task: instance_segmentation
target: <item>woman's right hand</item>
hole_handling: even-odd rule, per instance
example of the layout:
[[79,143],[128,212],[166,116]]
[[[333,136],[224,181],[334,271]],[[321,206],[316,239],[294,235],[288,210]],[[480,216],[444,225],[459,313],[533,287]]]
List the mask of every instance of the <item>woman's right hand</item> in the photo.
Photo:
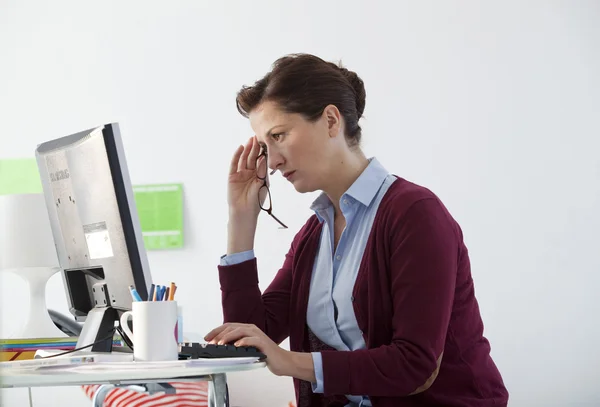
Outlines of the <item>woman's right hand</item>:
[[[232,158],[228,180],[228,200],[230,220],[235,220],[236,223],[249,224],[256,224],[260,209],[258,195],[261,187],[267,174],[267,166],[266,157],[262,156],[257,163],[257,158],[260,152],[260,147],[256,137],[251,137],[248,141],[245,146],[239,146]],[[265,196],[261,196],[261,202],[264,202]]]

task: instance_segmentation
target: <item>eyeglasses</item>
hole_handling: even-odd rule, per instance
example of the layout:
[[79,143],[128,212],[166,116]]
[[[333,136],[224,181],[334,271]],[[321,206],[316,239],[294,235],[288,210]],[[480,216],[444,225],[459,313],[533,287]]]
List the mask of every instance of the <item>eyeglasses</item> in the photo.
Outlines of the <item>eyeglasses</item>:
[[[264,177],[259,176],[257,170],[257,177],[264,182],[263,183],[259,190],[258,198],[260,209],[266,212],[274,219],[280,224],[282,229],[287,229],[287,226],[276,217],[272,212],[272,202],[271,197],[270,190],[267,184],[267,180],[266,171]],[[257,168],[258,166],[258,161],[261,157],[265,156],[265,162],[266,164],[267,154],[266,150],[264,150],[257,156]],[[261,197],[263,193],[266,193],[266,198],[264,204],[261,201]],[[271,175],[275,172],[273,171]]]

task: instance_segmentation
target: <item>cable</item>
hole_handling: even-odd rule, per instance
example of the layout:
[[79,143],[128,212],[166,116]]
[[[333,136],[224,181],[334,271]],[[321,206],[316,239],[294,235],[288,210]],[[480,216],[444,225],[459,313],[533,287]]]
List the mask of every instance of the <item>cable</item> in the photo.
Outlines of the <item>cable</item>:
[[84,349],[88,348],[100,343],[110,340],[112,341],[114,335],[114,331],[111,335],[106,337],[91,344],[82,347],[67,351],[58,354],[42,357],[43,358],[51,358],[60,356],[78,351]]

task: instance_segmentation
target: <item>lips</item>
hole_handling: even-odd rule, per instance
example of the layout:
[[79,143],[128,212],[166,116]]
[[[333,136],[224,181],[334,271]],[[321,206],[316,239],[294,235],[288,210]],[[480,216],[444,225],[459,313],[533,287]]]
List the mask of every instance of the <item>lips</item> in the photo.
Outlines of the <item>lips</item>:
[[291,176],[296,172],[294,171],[291,171],[283,173],[283,176],[287,179],[289,180]]

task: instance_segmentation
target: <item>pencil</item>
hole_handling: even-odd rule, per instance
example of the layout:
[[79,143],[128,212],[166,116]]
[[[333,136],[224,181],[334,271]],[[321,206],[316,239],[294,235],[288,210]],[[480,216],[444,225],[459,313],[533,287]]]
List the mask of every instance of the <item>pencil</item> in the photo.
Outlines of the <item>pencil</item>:
[[170,289],[169,300],[173,301],[174,300],[174,296],[177,289],[177,287],[174,282],[171,282],[170,287]]

